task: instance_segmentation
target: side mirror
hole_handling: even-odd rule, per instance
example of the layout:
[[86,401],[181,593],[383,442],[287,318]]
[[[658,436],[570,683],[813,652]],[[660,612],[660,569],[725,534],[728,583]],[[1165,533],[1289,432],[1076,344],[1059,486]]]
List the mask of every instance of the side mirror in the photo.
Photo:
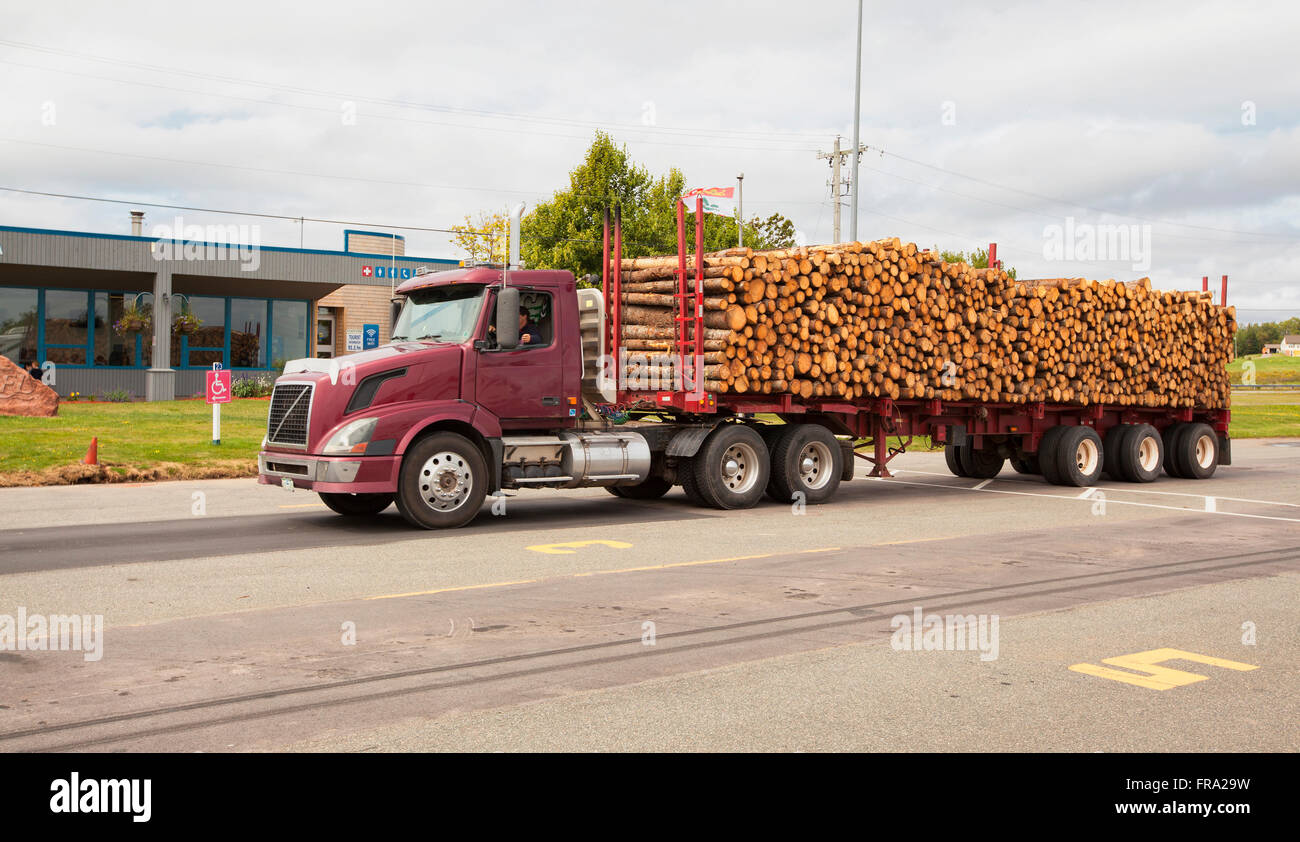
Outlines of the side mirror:
[[391,337],[395,330],[405,299],[404,295],[403,297],[393,297],[390,301],[390,308],[389,333]]
[[502,349],[515,349],[519,343],[519,317],[520,293],[517,287],[505,287],[499,291],[496,304],[496,334],[498,347]]

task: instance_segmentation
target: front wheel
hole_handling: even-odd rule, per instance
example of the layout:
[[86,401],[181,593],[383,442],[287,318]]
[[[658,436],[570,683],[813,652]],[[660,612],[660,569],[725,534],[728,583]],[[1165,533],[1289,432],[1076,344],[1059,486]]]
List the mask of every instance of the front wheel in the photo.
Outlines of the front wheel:
[[329,508],[338,514],[350,517],[362,517],[375,515],[387,508],[394,500],[394,494],[378,493],[363,493],[359,494],[318,492],[323,503]]
[[402,462],[396,499],[397,506],[404,518],[413,525],[427,529],[454,528],[468,524],[477,514],[487,493],[487,469],[485,459],[475,444],[465,437],[452,432],[438,432],[419,441],[408,450]]

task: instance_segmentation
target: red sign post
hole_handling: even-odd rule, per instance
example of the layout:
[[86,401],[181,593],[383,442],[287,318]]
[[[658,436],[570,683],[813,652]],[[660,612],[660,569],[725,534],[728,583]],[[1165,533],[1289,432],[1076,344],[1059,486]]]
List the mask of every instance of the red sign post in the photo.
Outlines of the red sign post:
[[206,399],[208,404],[212,405],[213,415],[212,444],[220,445],[220,405],[231,401],[232,380],[230,370],[222,370],[222,363],[214,363],[212,370],[206,372]]

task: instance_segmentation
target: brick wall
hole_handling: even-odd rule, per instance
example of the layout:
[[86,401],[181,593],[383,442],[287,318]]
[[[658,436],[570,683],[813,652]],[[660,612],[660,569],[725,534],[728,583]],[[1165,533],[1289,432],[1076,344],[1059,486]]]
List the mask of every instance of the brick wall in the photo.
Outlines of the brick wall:
[[318,301],[316,306],[336,308],[335,343],[335,355],[346,354],[346,336],[348,328],[360,330],[365,323],[378,324],[380,333],[380,344],[388,343],[390,332],[389,327],[391,294],[388,286],[346,285]]

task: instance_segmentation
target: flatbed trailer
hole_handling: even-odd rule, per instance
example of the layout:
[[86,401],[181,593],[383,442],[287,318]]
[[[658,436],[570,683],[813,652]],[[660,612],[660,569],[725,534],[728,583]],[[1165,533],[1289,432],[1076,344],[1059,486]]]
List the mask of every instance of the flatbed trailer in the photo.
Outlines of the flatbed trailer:
[[276,381],[259,461],[259,482],[318,492],[326,506],[347,517],[371,517],[393,504],[411,524],[430,529],[462,526],[476,518],[486,497],[531,488],[604,487],[618,497],[652,500],[679,485],[694,504],[725,509],[753,507],[765,496],[777,501],[814,504],[831,501],[840,483],[853,479],[857,457],[871,463],[871,476],[890,477],[889,464],[919,435],[941,444],[953,474],[975,477],[994,477],[1008,461],[1021,473],[1041,473],[1049,482],[1083,487],[1095,483],[1104,472],[1114,479],[1149,483],[1163,471],[1175,477],[1206,478],[1230,458],[1227,408],[1156,409],[1114,406],[870,398],[857,400],[802,399],[790,394],[721,394],[704,389],[703,318],[703,210],[697,203],[693,271],[688,271],[685,209],[679,202],[677,288],[672,370],[678,375],[663,389],[648,389],[624,376],[620,343],[621,222],[606,216],[601,289],[580,289],[569,272],[518,269],[518,212],[513,220],[511,258],[506,266],[470,268],[417,276],[397,289],[405,298],[390,344],[337,360],[295,360]]

